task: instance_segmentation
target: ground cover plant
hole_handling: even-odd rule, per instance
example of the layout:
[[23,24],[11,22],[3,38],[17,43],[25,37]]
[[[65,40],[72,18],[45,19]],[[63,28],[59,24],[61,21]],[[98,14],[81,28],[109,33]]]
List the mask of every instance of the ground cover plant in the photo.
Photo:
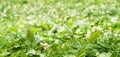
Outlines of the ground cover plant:
[[120,10],[120,0],[0,0],[0,57],[120,57]]

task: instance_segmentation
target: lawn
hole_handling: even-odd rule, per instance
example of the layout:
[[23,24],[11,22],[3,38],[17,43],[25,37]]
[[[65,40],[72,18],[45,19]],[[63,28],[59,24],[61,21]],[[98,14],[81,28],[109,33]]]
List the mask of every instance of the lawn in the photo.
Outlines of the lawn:
[[0,57],[120,57],[120,8],[120,0],[0,0]]

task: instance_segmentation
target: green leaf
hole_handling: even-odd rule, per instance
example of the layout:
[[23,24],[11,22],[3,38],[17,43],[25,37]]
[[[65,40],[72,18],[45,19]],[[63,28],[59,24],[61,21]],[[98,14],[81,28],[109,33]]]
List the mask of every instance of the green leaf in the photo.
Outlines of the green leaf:
[[6,41],[5,38],[0,38],[0,48],[2,48],[5,44]]
[[99,36],[100,35],[100,31],[96,31],[92,33],[88,41],[89,41],[90,44],[94,44]]
[[27,37],[32,44],[35,40],[34,35],[32,31],[28,26],[27,29]]
[[22,50],[20,52],[20,57],[27,57],[26,53]]
[[10,54],[11,53],[6,51],[8,50],[4,50],[2,51],[4,52],[0,53],[0,57],[4,57]]
[[118,57],[119,53],[118,51],[114,51],[111,56],[112,57]]

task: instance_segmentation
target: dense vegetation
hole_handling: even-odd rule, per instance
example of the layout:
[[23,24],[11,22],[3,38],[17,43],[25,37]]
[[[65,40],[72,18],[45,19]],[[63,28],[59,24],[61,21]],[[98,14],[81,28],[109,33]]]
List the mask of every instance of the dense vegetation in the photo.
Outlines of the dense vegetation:
[[0,0],[0,57],[120,57],[120,10],[120,0]]

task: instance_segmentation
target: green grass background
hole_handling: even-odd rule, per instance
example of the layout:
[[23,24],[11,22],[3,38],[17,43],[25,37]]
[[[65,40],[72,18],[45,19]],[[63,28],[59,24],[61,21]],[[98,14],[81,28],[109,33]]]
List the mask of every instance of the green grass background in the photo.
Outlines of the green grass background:
[[119,53],[120,49],[120,10],[120,0],[0,0],[0,57],[120,57]]

